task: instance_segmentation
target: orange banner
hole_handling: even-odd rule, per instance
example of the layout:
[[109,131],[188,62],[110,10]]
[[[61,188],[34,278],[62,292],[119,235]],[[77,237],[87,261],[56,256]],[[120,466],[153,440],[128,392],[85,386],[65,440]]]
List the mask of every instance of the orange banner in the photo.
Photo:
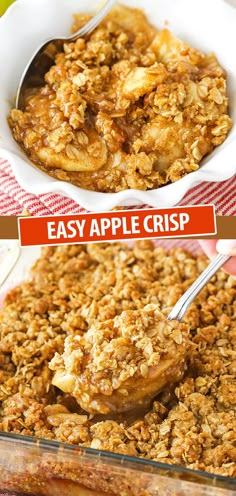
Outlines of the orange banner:
[[214,205],[206,205],[204,206],[192,206],[161,209],[128,210],[120,211],[60,216],[30,217],[23,217],[18,219],[19,225],[19,233],[20,241],[22,246],[38,245],[51,245],[109,241],[133,239],[179,237],[200,236],[216,234],[216,223]]

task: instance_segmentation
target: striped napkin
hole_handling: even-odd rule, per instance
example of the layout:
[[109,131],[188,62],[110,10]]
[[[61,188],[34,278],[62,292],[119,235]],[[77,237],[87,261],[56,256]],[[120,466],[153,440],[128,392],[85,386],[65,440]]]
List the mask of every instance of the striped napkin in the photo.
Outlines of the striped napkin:
[[[21,215],[30,215],[75,214],[87,211],[74,201],[61,195],[52,193],[42,194],[36,196],[23,190],[14,177],[11,166],[8,161],[0,158],[0,215],[10,215],[14,216]],[[204,182],[193,188],[187,193],[179,205],[187,205],[206,204],[213,203],[216,207],[216,215],[236,215],[236,175],[234,177],[226,181],[218,183],[208,183]],[[148,207],[148,205],[137,206],[142,209]]]

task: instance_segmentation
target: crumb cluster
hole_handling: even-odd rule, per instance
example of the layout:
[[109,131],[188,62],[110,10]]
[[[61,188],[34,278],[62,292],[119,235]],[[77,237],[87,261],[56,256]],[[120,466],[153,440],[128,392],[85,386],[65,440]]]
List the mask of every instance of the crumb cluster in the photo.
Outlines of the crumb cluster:
[[172,385],[179,381],[185,369],[186,359],[191,348],[188,338],[188,326],[175,320],[168,322],[166,317],[157,309],[155,304],[148,304],[143,309],[124,311],[113,319],[94,323],[85,333],[67,337],[64,346],[64,353],[60,356],[57,352],[49,365],[50,369],[56,371],[52,383],[59,388],[75,397],[80,406],[88,412],[105,414],[113,412],[122,412],[150,405],[150,401],[166,386]]

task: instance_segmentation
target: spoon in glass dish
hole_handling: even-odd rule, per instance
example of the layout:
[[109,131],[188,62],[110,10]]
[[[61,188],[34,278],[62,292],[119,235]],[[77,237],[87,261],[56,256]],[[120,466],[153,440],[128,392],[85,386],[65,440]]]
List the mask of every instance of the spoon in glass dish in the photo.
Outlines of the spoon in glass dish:
[[75,398],[80,406],[84,410],[93,414],[106,414],[123,412],[147,406],[163,388],[172,386],[180,381],[186,369],[186,361],[192,346],[189,336],[188,324],[180,322],[189,306],[196,296],[221,266],[225,264],[230,256],[218,254],[179,300],[167,317],[157,308],[156,304],[148,304],[143,309],[123,311],[120,315],[108,321],[97,323],[84,333],[67,337],[65,341],[64,354],[56,354],[48,366],[54,371],[52,384]]
[[31,88],[33,88],[42,84],[44,80],[44,76],[53,64],[55,55],[63,46],[64,42],[71,42],[75,41],[79,38],[91,33],[101,22],[106,16],[112,8],[115,3],[115,0],[107,0],[101,9],[81,28],[71,36],[58,39],[48,39],[36,50],[25,69],[23,73],[18,87],[16,99],[16,109],[22,109],[24,105],[26,91]]
[[214,274],[232,257],[228,255],[218,254],[212,260],[205,270],[200,274],[196,280],[186,291],[180,298],[175,305],[169,314],[167,318],[169,320],[176,320],[181,321],[183,318],[189,306],[201,290],[214,275]]

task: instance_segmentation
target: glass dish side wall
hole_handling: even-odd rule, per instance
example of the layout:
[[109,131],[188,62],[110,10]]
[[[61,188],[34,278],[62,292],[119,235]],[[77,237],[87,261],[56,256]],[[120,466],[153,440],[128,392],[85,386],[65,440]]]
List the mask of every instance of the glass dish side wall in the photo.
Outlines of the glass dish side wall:
[[220,477],[211,476],[198,472],[167,465],[99,451],[81,449],[55,442],[35,440],[22,436],[0,433],[0,494],[9,491],[10,495],[22,493],[34,496],[103,496],[107,495],[112,496],[234,496],[236,492],[236,481]]

